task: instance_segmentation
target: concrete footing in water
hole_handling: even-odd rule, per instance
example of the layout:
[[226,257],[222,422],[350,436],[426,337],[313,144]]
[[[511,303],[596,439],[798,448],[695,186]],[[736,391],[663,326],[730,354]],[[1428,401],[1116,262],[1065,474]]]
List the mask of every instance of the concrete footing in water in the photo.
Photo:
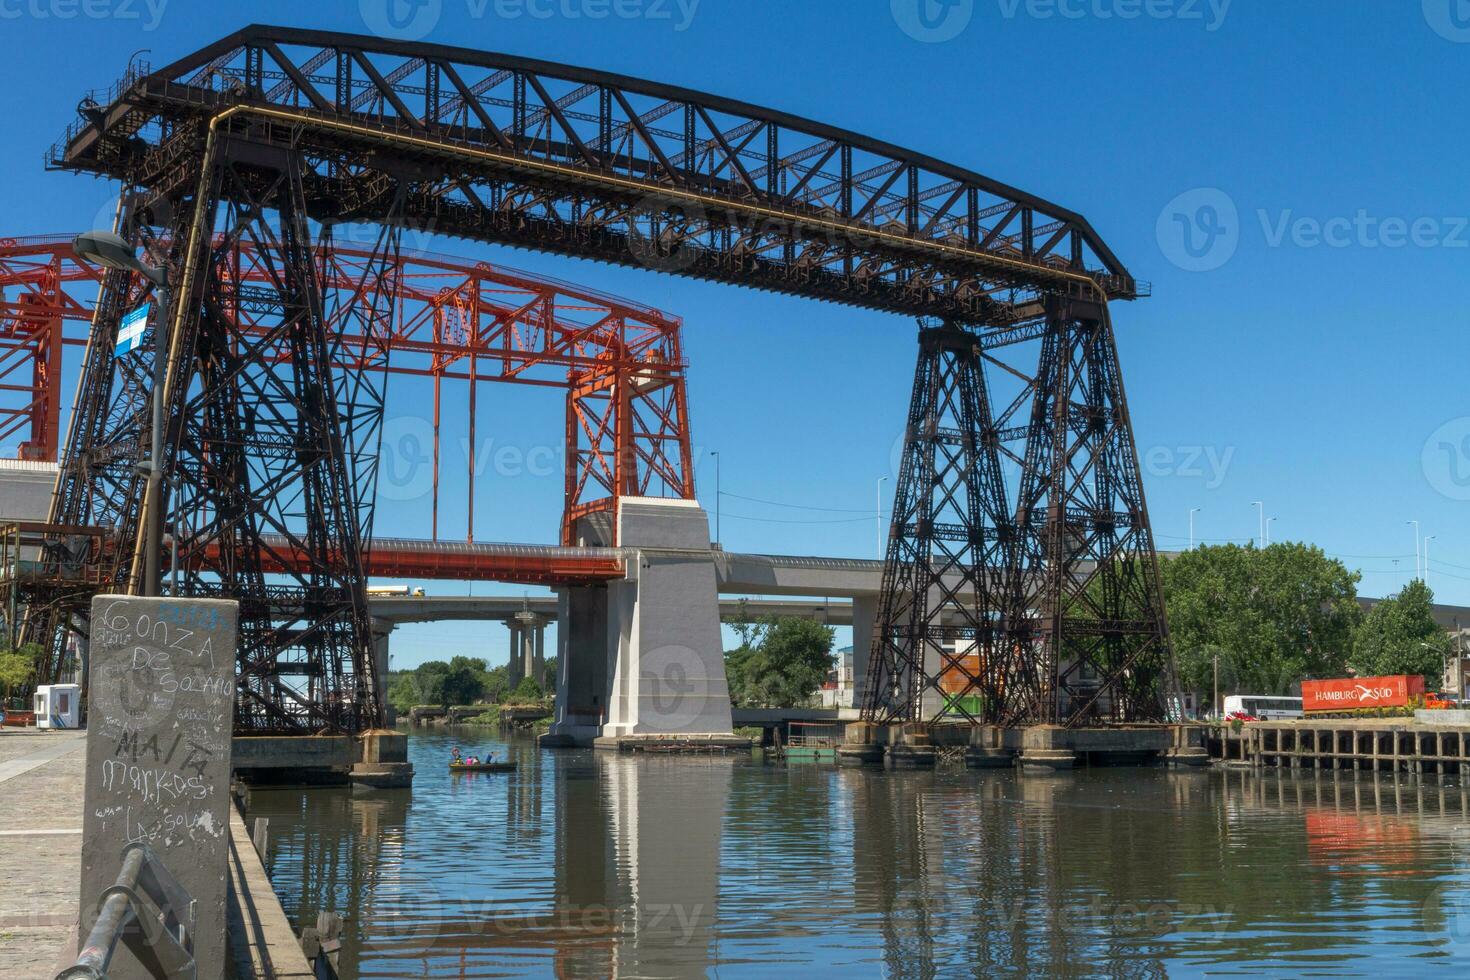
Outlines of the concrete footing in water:
[[414,769],[407,759],[407,734],[380,729],[357,736],[237,736],[232,741],[232,769],[241,780],[252,785],[352,786],[356,790],[367,791],[410,787]]
[[[594,739],[591,744],[595,749],[631,753],[686,754],[718,754],[735,751],[748,753],[752,747],[752,740],[743,736],[713,734],[707,735],[655,735],[635,735],[601,736]],[[570,743],[543,736],[539,743],[543,747],[562,747]]]
[[867,722],[848,723],[844,742],[837,750],[838,765],[850,767],[886,767],[892,769],[932,768],[943,752],[962,749],[966,767],[979,769],[1019,767],[1036,772],[1065,771],[1081,765],[1150,765],[1161,761],[1171,764],[1194,766],[1209,763],[1200,728],[1186,725],[1150,725],[1068,729],[1058,726],[1003,727],[936,724],[883,725]]

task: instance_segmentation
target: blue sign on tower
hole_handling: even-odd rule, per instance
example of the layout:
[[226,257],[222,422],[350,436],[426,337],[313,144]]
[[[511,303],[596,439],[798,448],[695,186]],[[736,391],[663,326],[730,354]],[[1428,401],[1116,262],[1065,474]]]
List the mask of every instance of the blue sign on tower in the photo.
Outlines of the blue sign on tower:
[[152,307],[152,303],[145,303],[124,315],[120,324],[115,349],[116,356],[121,356],[132,352],[140,347]]

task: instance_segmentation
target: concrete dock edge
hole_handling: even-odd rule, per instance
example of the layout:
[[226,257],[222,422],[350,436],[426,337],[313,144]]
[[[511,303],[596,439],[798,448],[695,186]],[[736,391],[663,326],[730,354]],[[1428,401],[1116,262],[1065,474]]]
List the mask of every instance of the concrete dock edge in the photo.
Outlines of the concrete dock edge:
[[266,870],[255,849],[243,819],[236,808],[230,806],[228,925],[229,977],[233,980],[310,980],[317,975],[304,954],[299,940],[273,889]]

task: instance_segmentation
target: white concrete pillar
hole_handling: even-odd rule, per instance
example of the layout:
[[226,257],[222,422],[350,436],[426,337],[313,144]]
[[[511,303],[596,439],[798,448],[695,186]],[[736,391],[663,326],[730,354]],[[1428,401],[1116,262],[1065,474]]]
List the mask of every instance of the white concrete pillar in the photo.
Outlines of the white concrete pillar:
[[510,688],[514,690],[525,676],[523,671],[524,663],[521,657],[520,626],[514,621],[508,621],[509,637],[508,680]]
[[852,658],[853,680],[853,707],[861,707],[865,696],[870,653],[879,599],[877,595],[854,596],[852,603],[853,654]]
[[602,733],[607,738],[654,737],[673,735],[734,736],[720,629],[716,572],[710,545],[707,514],[693,501],[623,497],[619,502],[619,540],[623,547],[639,549],[630,560],[627,579],[608,584],[608,640],[617,644],[607,720]]
[[534,648],[533,675],[538,683],[544,690],[548,687],[545,669],[545,635],[548,622],[544,619],[539,619],[534,628]]
[[374,680],[376,696],[384,708],[386,722],[390,727],[394,724],[396,712],[387,697],[387,679],[390,668],[390,646],[389,637],[396,627],[393,622],[373,617],[371,624],[373,643],[375,676]]
[[537,678],[535,655],[536,644],[535,639],[536,626],[531,623],[524,623],[519,627],[520,645],[520,672],[522,677]]

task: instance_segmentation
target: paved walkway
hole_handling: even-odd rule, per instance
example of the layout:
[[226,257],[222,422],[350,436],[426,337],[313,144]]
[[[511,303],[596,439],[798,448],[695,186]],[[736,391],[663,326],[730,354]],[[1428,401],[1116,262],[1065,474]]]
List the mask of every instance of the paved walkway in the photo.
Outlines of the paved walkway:
[[4,881],[0,888],[0,979],[29,980],[53,977],[59,968],[63,947],[72,944],[76,918],[80,860],[85,734],[80,732],[38,733],[0,730],[0,868],[4,868]]

